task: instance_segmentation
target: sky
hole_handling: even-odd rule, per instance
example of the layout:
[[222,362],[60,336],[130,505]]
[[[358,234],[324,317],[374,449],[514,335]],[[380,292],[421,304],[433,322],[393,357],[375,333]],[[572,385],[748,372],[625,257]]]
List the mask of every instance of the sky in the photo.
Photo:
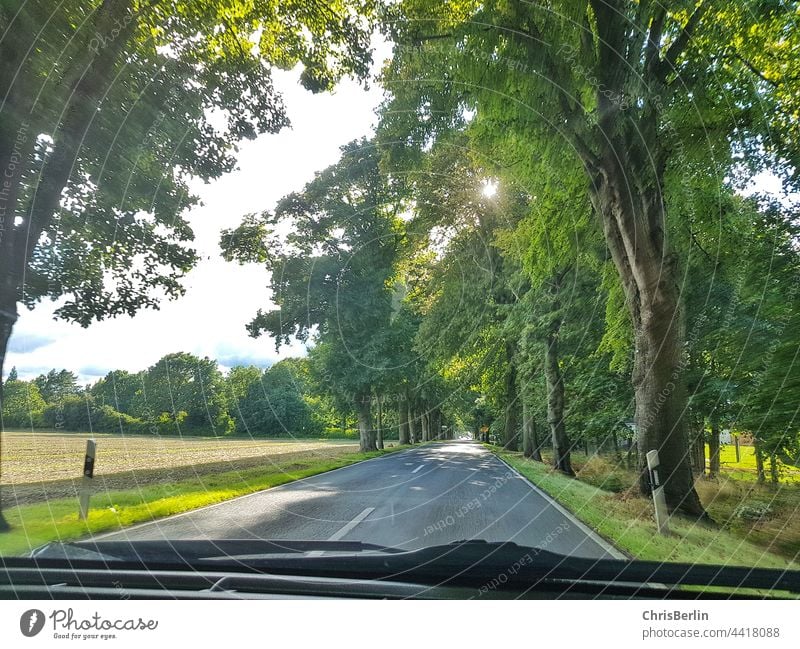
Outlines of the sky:
[[[74,371],[83,383],[96,381],[114,368],[135,372],[149,367],[165,354],[181,351],[217,359],[223,371],[237,364],[266,367],[280,358],[302,355],[306,349],[300,343],[282,348],[278,354],[270,337],[250,338],[244,328],[259,308],[269,307],[268,275],[263,267],[252,264],[244,266],[222,260],[218,246],[221,230],[237,226],[244,214],[273,208],[278,199],[292,191],[300,190],[319,171],[339,160],[339,147],[356,138],[373,133],[376,120],[375,110],[382,99],[382,90],[374,82],[368,91],[353,81],[344,80],[333,93],[314,95],[298,85],[299,70],[275,73],[275,85],[283,96],[292,127],[242,144],[238,159],[238,169],[211,183],[196,182],[192,188],[203,204],[188,212],[200,261],[184,280],[186,295],[174,301],[163,302],[160,311],[142,311],[133,317],[119,317],[86,327],[53,320],[54,302],[44,302],[31,311],[22,311],[11,338],[6,368],[16,367],[20,378],[28,379],[54,368]],[[376,62],[386,55],[379,44]]]

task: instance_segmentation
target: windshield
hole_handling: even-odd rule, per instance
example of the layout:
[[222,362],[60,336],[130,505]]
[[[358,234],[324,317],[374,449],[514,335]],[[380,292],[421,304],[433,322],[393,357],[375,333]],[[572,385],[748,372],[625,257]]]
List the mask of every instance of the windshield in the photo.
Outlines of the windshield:
[[800,100],[796,3],[691,2],[673,10],[656,3],[616,3],[613,11],[565,3],[399,1],[395,2],[50,2],[2,3],[0,99],[0,373],[2,381],[0,556],[27,556],[47,544],[86,541],[237,541],[236,557],[277,551],[265,541],[319,543],[291,548],[312,558],[340,553],[417,550],[467,541],[507,542],[573,559],[645,561],[800,571],[800,244],[798,151]]

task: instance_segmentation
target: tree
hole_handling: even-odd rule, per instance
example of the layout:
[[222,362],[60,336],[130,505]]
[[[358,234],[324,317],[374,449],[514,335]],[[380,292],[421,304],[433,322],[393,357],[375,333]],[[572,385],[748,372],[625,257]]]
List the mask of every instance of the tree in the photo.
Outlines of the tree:
[[[29,308],[42,299],[66,297],[56,316],[86,326],[92,321],[158,306],[159,299],[182,295],[181,279],[197,260],[188,244],[194,236],[182,212],[194,203],[186,181],[190,175],[209,181],[234,168],[237,142],[261,133],[276,132],[288,123],[283,106],[272,85],[271,69],[304,65],[301,82],[312,91],[328,90],[346,73],[362,78],[368,73],[371,2],[343,0],[324,4],[215,2],[200,0],[95,0],[90,3],[9,0],[0,9],[2,71],[0,75],[0,166],[6,171],[0,197],[3,236],[0,240],[0,381],[8,342],[21,302]],[[0,513],[0,529],[8,528]],[[210,115],[223,119],[212,125]]]
[[[411,253],[429,262],[427,285],[417,291],[426,296],[417,300],[419,312],[424,315],[417,338],[417,354],[430,360],[427,374],[444,376],[451,386],[461,381],[473,386],[485,380],[487,370],[497,373],[498,384],[489,387],[491,404],[503,413],[503,446],[516,451],[520,441],[517,353],[518,331],[504,326],[521,291],[514,261],[503,256],[497,246],[496,235],[500,229],[516,222],[525,208],[525,197],[512,191],[492,196],[486,190],[492,180],[494,168],[488,158],[471,148],[468,133],[453,130],[449,138],[442,138],[424,156],[391,157],[392,163],[400,168],[414,200],[414,216],[406,227],[412,240]],[[383,146],[391,155],[393,142],[389,139]],[[458,377],[450,368],[458,367]]]
[[[274,214],[249,215],[240,227],[223,233],[221,243],[224,257],[242,262],[261,261],[271,273],[270,285],[277,308],[267,312],[260,311],[247,327],[252,336],[268,333],[275,339],[277,348],[294,338],[303,341],[313,338],[319,348],[316,353],[329,392],[335,396],[340,406],[346,403],[357,413],[361,450],[376,450],[375,435],[371,417],[372,387],[387,369],[388,328],[392,309],[390,289],[399,237],[397,216],[401,206],[401,195],[379,168],[380,156],[373,142],[363,139],[344,145],[340,161],[319,173],[301,192],[288,195],[279,202]],[[277,234],[281,227],[292,232],[284,237]]]
[[[704,172],[720,181],[734,167],[733,148],[747,151],[749,169],[796,161],[796,128],[769,117],[764,107],[775,107],[775,115],[789,115],[791,83],[752,82],[760,73],[738,48],[744,39],[730,41],[732,31],[741,36],[769,22],[770,44],[786,37],[791,11],[777,19],[778,8],[751,2],[742,11],[723,2],[682,3],[670,9],[661,4],[589,1],[580,3],[475,2],[443,3],[409,0],[396,6],[397,17],[388,27],[398,46],[384,79],[392,94],[383,115],[400,146],[427,146],[433,136],[466,120],[465,108],[475,112],[474,120],[489,141],[512,144],[525,161],[536,154],[556,163],[570,158],[584,174],[589,196],[622,287],[633,332],[635,354],[632,381],[635,395],[641,491],[649,494],[645,452],[659,449],[668,506],[691,515],[706,516],[693,486],[686,450],[683,323],[679,284],[681,260],[669,242],[664,180],[666,169],[691,169],[689,161],[705,161]],[[727,56],[706,55],[723,49]]]
[[[272,437],[310,437],[319,429],[312,419],[312,412],[305,398],[308,388],[299,371],[295,359],[287,359],[276,364],[247,384],[247,392],[239,399],[236,414],[237,431],[246,432],[251,435],[264,435]],[[248,377],[253,372],[247,371]]]
[[34,384],[37,386],[42,397],[48,404],[57,404],[70,396],[74,396],[80,393],[81,389],[78,385],[78,377],[73,373],[65,369],[59,371],[52,369],[46,374],[40,375],[34,379]]
[[236,366],[231,368],[225,379],[226,394],[229,406],[229,411],[235,422],[235,429],[238,433],[246,429],[242,420],[241,407],[250,390],[251,386],[261,381],[262,376],[262,372],[258,367],[252,366]]
[[41,426],[43,422],[42,417],[47,404],[41,395],[38,386],[35,382],[21,381],[17,379],[13,380],[9,379],[6,384],[6,396],[3,402],[2,417],[3,424],[7,426],[31,428]]
[[204,432],[210,429],[216,435],[223,435],[233,431],[233,421],[228,413],[224,381],[215,361],[182,352],[166,355],[141,374],[141,388],[137,393],[132,409],[134,414],[145,421],[156,422],[161,421],[172,431],[181,434],[183,430]]
[[138,373],[132,374],[124,370],[112,370],[103,378],[90,387],[89,391],[99,406],[109,405],[119,412],[132,415],[137,394],[142,388],[142,376]]

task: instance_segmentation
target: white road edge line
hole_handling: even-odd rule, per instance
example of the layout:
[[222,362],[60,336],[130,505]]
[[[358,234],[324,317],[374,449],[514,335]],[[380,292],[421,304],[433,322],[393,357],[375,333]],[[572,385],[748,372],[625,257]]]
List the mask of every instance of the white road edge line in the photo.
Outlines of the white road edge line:
[[412,474],[416,473],[426,465],[422,464],[418,466],[411,472]]
[[[371,507],[365,509],[353,519],[328,538],[327,541],[339,541],[349,532],[373,512],[375,508]],[[322,556],[325,551],[312,551],[307,554],[307,556]]]
[[598,533],[590,528],[576,517],[573,513],[566,509],[540,488],[500,457],[490,451],[487,451],[498,460],[504,464],[512,471],[526,482],[533,490],[539,494],[555,508],[565,516],[577,527],[615,559],[630,560],[630,558],[621,552],[611,544]]

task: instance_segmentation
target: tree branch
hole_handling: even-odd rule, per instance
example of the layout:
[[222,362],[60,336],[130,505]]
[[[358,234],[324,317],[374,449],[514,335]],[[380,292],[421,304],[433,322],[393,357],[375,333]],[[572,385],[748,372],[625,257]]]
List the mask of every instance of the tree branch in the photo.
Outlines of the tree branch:
[[757,76],[762,80],[767,83],[771,85],[775,88],[779,87],[780,83],[776,81],[772,80],[768,78],[749,61],[738,53],[734,51],[732,57],[738,60],[748,68],[751,72]]
[[644,63],[644,72],[647,73],[653,72],[658,61],[658,56],[659,46],[666,16],[666,10],[660,4],[655,12],[651,21],[645,48]]
[[684,51],[688,45],[692,37],[694,32],[708,7],[708,4],[702,0],[698,4],[677,38],[668,49],[664,57],[659,66],[659,75],[662,80],[669,71],[674,69],[678,58]]
[[444,34],[436,34],[424,36],[416,36],[412,38],[413,45],[420,45],[425,42],[439,40],[443,40],[453,38],[454,34],[450,33]]
[[688,224],[685,224],[685,228],[689,234],[692,241],[697,247],[714,266],[716,266],[716,263],[709,253],[708,253],[700,243],[696,236],[694,232]]

